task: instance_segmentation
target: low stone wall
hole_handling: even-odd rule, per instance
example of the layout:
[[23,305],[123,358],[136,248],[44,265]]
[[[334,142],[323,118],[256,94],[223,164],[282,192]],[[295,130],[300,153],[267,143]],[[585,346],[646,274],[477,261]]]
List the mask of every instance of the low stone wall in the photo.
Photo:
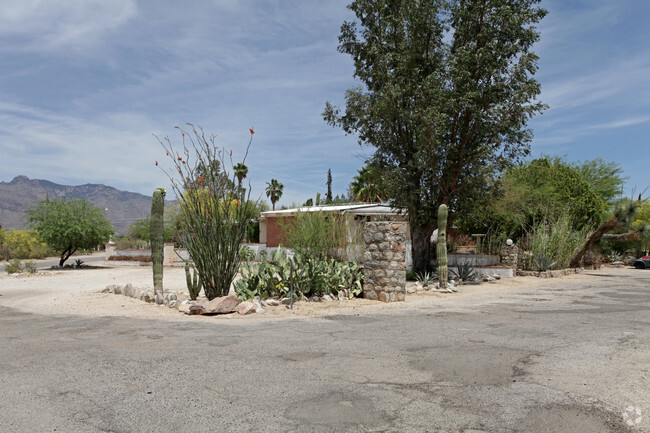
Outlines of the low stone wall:
[[366,250],[364,254],[364,287],[363,292],[364,298],[386,302],[404,301],[406,290],[406,259],[405,255],[406,239],[406,222],[392,222],[376,221],[365,223],[364,240]]
[[518,276],[531,276],[543,278],[552,278],[557,277],[574,274],[580,274],[584,273],[584,268],[570,268],[568,269],[554,270],[544,271],[546,272],[532,271],[518,270],[516,274]]
[[499,256],[495,255],[479,254],[453,254],[447,253],[448,262],[448,266],[455,266],[460,265],[467,264],[474,267],[485,266],[495,266],[499,264]]

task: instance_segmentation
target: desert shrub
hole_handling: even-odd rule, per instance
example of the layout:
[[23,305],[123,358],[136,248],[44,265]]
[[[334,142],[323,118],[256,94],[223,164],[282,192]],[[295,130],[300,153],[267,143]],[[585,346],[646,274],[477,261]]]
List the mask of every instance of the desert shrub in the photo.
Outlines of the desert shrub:
[[320,211],[315,212],[297,212],[294,218],[284,221],[280,220],[280,225],[285,233],[288,244],[299,254],[305,257],[313,257],[321,260],[327,257],[342,257],[345,253],[345,249],[347,242],[346,226],[348,222],[345,216],[330,214]]
[[22,264],[20,260],[19,259],[15,259],[10,262],[10,263],[6,264],[4,268],[5,270],[8,274],[19,273],[22,271]]
[[115,239],[116,249],[149,249],[151,246],[150,241],[136,238],[133,238],[129,236],[120,236]]
[[152,262],[152,258],[151,255],[126,256],[116,255],[112,255],[114,256],[111,256],[106,260],[111,261],[122,261],[143,262]]
[[33,274],[37,272],[38,271],[37,264],[33,261],[28,261],[24,263],[24,268],[28,273]]
[[568,267],[569,263],[576,253],[585,243],[590,233],[590,229],[586,227],[578,231],[572,229],[570,218],[563,216],[554,222],[544,222],[536,225],[529,231],[525,235],[520,247],[529,253],[523,255],[523,265],[525,269],[539,270],[541,264],[546,269],[562,269]]
[[8,250],[11,258],[24,259],[39,259],[54,255],[57,255],[55,251],[39,240],[37,230],[10,230],[6,232],[5,237],[4,245]]

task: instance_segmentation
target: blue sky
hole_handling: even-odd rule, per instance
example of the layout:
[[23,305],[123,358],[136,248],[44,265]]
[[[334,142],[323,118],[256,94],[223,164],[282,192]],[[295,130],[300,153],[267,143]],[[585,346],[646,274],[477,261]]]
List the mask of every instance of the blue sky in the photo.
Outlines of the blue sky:
[[[234,160],[241,158],[252,126],[256,132],[247,162],[254,195],[263,195],[265,183],[274,177],[286,186],[279,205],[299,204],[325,190],[327,169],[332,169],[334,194],[342,194],[372,149],[359,147],[354,138],[326,125],[320,116],[326,101],[342,106],[345,89],[355,85],[350,57],[336,52],[340,24],[353,16],[346,8],[349,0],[196,0],[189,2],[158,0],[3,0],[0,4],[0,181],[7,182],[19,174],[69,185],[100,183],[148,195],[159,186],[169,188],[169,180],[153,163],[164,160],[164,152],[152,134],[180,140],[173,126],[191,122],[218,136],[217,143],[234,151]],[[543,89],[541,99],[551,107],[530,124],[535,129],[532,154],[566,155],[573,162],[599,157],[619,163],[629,178],[625,194],[650,186],[650,32],[650,4],[645,0],[544,0],[541,4],[551,12],[541,23],[542,40],[535,48],[540,57],[538,77]]]

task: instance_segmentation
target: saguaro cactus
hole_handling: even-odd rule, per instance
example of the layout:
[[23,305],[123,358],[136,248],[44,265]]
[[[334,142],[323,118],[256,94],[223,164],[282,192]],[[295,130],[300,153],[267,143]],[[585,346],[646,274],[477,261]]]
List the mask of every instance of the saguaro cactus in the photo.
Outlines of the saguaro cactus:
[[446,290],[448,281],[448,266],[447,255],[446,232],[448,209],[446,205],[442,203],[438,210],[438,235],[437,252],[438,270],[439,288],[442,290]]
[[165,189],[159,188],[154,191],[152,199],[150,223],[150,232],[153,270],[153,275],[154,289],[163,291],[163,268],[164,246],[164,205]]

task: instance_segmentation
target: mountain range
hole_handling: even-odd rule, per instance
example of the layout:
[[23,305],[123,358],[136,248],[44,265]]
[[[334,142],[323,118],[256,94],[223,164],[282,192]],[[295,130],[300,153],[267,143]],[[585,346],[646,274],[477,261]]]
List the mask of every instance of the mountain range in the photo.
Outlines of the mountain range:
[[151,207],[151,196],[121,190],[100,184],[88,184],[76,186],[61,185],[46,180],[30,179],[25,176],[18,176],[9,182],[0,182],[0,226],[6,229],[11,228],[19,229],[26,228],[27,224],[25,217],[27,208],[31,203],[44,200],[48,197],[52,199],[68,198],[73,199],[85,199],[97,207],[105,210],[105,214],[118,235],[126,234],[130,225],[138,220],[149,216]]

